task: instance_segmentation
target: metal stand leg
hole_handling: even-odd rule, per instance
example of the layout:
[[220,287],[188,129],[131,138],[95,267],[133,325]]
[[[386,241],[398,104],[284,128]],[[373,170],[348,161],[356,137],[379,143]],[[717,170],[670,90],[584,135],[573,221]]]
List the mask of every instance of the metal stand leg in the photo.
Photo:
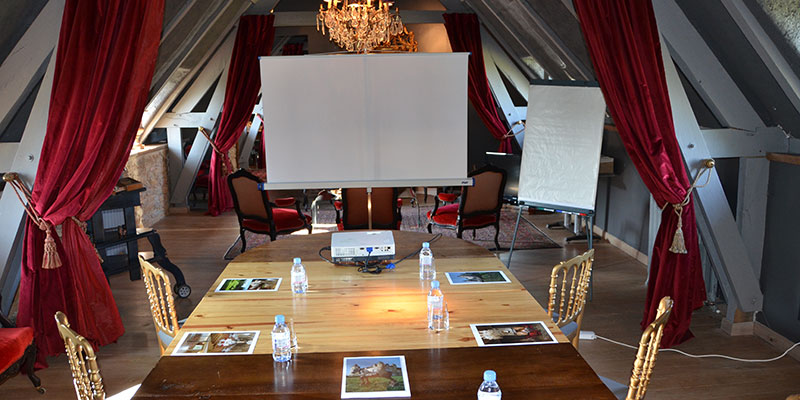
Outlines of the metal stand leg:
[[513,232],[512,240],[509,251],[509,254],[506,266],[508,268],[510,268],[513,251],[517,235],[522,212],[523,206],[519,205],[518,208],[518,213],[515,225],[514,234]]

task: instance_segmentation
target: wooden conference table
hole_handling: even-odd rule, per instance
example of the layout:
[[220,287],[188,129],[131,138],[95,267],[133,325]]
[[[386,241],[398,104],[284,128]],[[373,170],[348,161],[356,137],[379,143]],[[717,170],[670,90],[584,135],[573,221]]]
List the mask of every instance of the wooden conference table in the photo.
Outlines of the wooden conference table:
[[[254,355],[168,357],[178,340],[174,341],[142,384],[134,399],[244,399],[255,398],[340,399],[343,357],[405,354],[412,399],[474,399],[485,369],[496,370],[504,399],[615,399],[593,371],[547,316],[546,312],[494,255],[483,248],[458,239],[443,237],[431,244],[436,260],[437,273],[450,313],[450,330],[438,333],[428,331],[426,316],[426,286],[419,279],[417,258],[413,257],[378,275],[357,272],[355,267],[334,266],[318,258],[319,249],[330,244],[330,233],[284,238],[247,251],[229,264],[183,326],[177,337],[188,331],[261,330]],[[471,323],[515,322],[519,321],[545,321],[560,343],[525,346],[478,347],[470,328]],[[274,363],[271,356],[271,331],[276,313],[293,319],[299,348],[289,364]],[[252,278],[257,277],[283,277],[278,292],[215,293],[214,289],[226,278]],[[513,281],[509,284],[468,285],[450,286],[443,272],[501,270]],[[308,273],[309,291],[304,295],[292,295],[290,285],[290,270],[292,257],[301,257]],[[398,258],[417,250],[432,235],[412,232],[394,231]]]

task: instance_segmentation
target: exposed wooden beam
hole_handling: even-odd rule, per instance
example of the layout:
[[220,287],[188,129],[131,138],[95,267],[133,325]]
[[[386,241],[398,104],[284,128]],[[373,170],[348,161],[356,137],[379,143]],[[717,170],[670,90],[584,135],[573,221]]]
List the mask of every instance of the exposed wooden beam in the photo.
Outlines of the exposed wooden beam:
[[[164,114],[161,118],[155,125],[156,128],[167,128],[199,126],[207,126],[210,122],[213,126],[213,122],[216,118],[208,116],[206,112],[175,112]],[[217,75],[222,74],[220,70]]]
[[[712,262],[723,286],[729,284],[731,291],[725,294],[730,305],[744,312],[751,312],[762,309],[763,298],[756,273],[727,201],[720,179],[715,169],[710,169],[709,180],[705,186],[696,188],[694,198],[697,202],[698,222],[700,232],[712,258]],[[711,152],[703,137],[667,46],[662,46],[662,54],[676,135],[688,169],[694,176],[705,160],[711,158]]]
[[574,70],[578,72],[578,77],[583,80],[587,81],[594,80],[594,76],[593,71],[584,64],[572,51],[555,32],[550,26],[545,19],[540,16],[530,5],[527,1],[521,0],[516,0],[520,7],[526,14],[529,18],[538,28],[542,35],[541,39],[552,49],[557,52],[561,59],[566,61]]
[[765,126],[761,119],[749,102],[692,24],[674,0],[654,0],[653,5],[659,29],[669,47],[672,58],[717,119],[723,126],[743,129],[751,131]]
[[[189,153],[179,175],[171,194],[170,201],[172,207],[183,208],[187,206],[187,198],[209,146],[209,142],[200,134],[198,130]],[[222,109],[225,94],[228,69],[223,67],[221,75],[218,79],[211,99],[206,112],[207,120],[215,122],[197,126],[202,127],[214,135],[219,122],[217,118]],[[219,54],[214,56],[229,61],[233,45],[233,34],[228,45],[222,47]],[[214,78],[209,81],[198,81],[194,83],[207,89],[214,82]]]
[[[758,114],[678,5],[675,0],[654,0],[653,5],[660,32],[672,58],[691,85],[721,124],[735,129],[703,131],[703,136],[712,157],[740,157],[737,197],[736,223],[756,277],[760,276],[764,243],[765,231],[769,169],[765,159],[749,157],[763,157],[766,152],[786,148],[787,142],[784,134],[780,128],[766,128]],[[732,286],[719,274],[720,283],[724,290]],[[711,260],[720,263],[720,258],[711,254]],[[706,242],[709,247],[714,244]]]
[[155,124],[166,111],[181,92],[203,68],[206,62],[216,51],[229,34],[238,21],[240,15],[252,4],[248,1],[244,2],[230,2],[226,8],[209,24],[204,36],[193,43],[193,47],[180,64],[175,68],[161,87],[150,100],[143,113],[142,122],[145,131],[139,141],[144,141],[153,129]]
[[0,121],[0,133],[4,131],[19,108],[25,101],[44,74],[47,66],[46,61],[56,44],[58,39],[65,0],[51,0],[45,6],[0,66]]
[[0,142],[0,175],[11,170],[13,160],[19,146],[19,143],[9,142]]
[[[251,153],[260,127],[261,127],[262,121],[260,117],[255,117],[252,123],[243,138],[239,158],[239,166],[247,166],[248,164],[250,153]],[[253,114],[263,116],[262,102],[258,102],[254,107]]]
[[728,128],[722,129],[705,129],[701,130],[704,139],[707,144],[713,158],[752,157],[764,157],[768,152],[785,151],[788,149],[788,142],[785,134],[781,129],[777,128],[764,128],[753,131],[748,131]]
[[[37,94],[21,140],[8,172],[17,172],[27,185],[33,185],[38,167],[41,150],[47,128],[47,124],[55,66],[55,55],[49,58],[48,65]],[[22,233],[22,222],[25,215],[24,208],[12,189],[8,188],[0,192],[0,226],[4,227],[0,231],[0,285],[5,290],[11,290],[16,288],[19,277],[18,252],[21,249],[14,247]],[[4,300],[12,297],[10,293],[3,293]],[[60,19],[55,23],[60,26]],[[54,55],[57,49],[52,49]]]

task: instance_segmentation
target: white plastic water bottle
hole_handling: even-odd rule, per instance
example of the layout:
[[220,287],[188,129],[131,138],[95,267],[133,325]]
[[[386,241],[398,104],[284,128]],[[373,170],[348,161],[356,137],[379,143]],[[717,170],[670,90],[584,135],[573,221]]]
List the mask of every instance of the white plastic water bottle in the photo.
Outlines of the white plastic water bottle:
[[436,273],[433,254],[428,241],[422,244],[422,248],[419,255],[420,271],[420,280],[430,280],[435,279]]
[[274,360],[280,362],[286,362],[291,360],[291,350],[290,331],[288,327],[285,323],[285,319],[284,315],[275,315],[275,325],[271,333],[272,339],[272,355]]
[[292,291],[299,294],[306,293],[308,286],[307,277],[305,269],[301,262],[301,258],[293,258],[293,265],[291,271],[291,279]]
[[491,370],[485,370],[483,376],[484,381],[480,386],[478,390],[477,395],[478,400],[500,400],[502,394],[499,386],[496,381],[496,375],[495,371]]
[[428,314],[428,323],[429,329],[436,331],[445,330],[449,328],[449,320],[445,306],[442,292],[440,289],[440,282],[434,279],[431,283],[431,288],[427,298]]

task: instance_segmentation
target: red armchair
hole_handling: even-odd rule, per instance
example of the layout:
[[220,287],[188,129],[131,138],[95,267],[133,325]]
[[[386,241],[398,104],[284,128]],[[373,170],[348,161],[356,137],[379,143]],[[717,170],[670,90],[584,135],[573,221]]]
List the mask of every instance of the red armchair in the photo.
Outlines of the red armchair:
[[486,227],[494,226],[496,231],[494,239],[497,249],[501,248],[498,241],[499,233],[500,212],[502,205],[502,198],[506,181],[506,171],[494,166],[488,165],[472,172],[469,176],[475,179],[474,187],[463,187],[458,203],[451,204],[440,207],[440,196],[435,197],[435,205],[433,210],[427,213],[429,222],[427,228],[429,233],[432,233],[432,226],[436,226],[456,230],[458,238],[462,238],[463,231],[468,229],[475,230]]
[[25,373],[31,381],[37,391],[41,394],[45,393],[45,389],[41,386],[41,382],[34,372],[34,364],[36,357],[36,347],[33,341],[33,329],[29,327],[16,328],[1,312],[0,314],[0,346],[0,385],[15,376],[21,371]]
[[[367,193],[365,188],[348,188],[342,190],[342,200],[334,203],[336,210],[336,223],[339,230],[368,229]],[[403,202],[398,198],[399,194],[398,188],[372,188],[372,229],[384,229],[399,230],[402,222],[401,207]]]
[[277,199],[274,203],[269,201],[267,192],[258,189],[259,178],[245,170],[241,169],[227,177],[239,224],[242,243],[242,252],[246,251],[246,242],[245,231],[268,235],[273,242],[279,234],[287,234],[306,228],[310,234],[312,230],[311,217],[300,212],[300,206],[292,197]]

